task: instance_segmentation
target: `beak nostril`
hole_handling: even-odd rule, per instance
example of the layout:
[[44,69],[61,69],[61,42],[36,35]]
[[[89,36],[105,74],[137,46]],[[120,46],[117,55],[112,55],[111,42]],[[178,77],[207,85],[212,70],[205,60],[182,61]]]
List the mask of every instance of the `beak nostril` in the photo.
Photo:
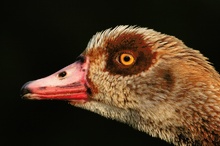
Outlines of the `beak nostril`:
[[59,79],[60,78],[64,78],[67,74],[66,71],[64,71],[58,74]]

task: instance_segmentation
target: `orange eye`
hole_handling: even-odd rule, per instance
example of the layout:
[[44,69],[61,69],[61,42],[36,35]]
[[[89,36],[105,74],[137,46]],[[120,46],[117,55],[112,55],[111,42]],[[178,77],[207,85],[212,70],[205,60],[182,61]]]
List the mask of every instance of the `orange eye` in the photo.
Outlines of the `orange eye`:
[[134,64],[135,60],[135,59],[132,55],[127,53],[124,53],[120,55],[119,58],[119,62],[124,65],[127,66]]

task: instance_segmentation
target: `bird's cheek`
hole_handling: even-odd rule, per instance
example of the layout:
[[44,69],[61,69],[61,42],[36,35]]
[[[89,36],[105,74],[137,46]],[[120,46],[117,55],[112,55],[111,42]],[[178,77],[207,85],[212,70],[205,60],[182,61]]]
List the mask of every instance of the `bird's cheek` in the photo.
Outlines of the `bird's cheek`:
[[86,80],[88,88],[88,95],[90,98],[94,98],[92,97],[99,92],[97,84],[96,83],[95,85],[96,81],[93,77],[98,75],[97,74],[89,70],[91,69],[89,67],[88,69],[86,77]]

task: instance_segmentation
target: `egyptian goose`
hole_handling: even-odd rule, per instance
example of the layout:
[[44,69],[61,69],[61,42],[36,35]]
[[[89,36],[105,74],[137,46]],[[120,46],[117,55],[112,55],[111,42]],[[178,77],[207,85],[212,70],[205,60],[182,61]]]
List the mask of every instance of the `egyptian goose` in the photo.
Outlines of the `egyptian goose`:
[[131,26],[117,26],[117,27],[100,32],[93,36],[84,52],[78,57],[74,63],[47,77],[26,83],[22,88],[21,93],[23,97],[30,99],[47,99],[66,100],[75,106],[86,109],[99,114],[105,117],[110,118],[126,123],[139,130],[145,132],[154,137],[159,137],[164,140],[175,145],[210,145],[208,146],[220,145],[220,76],[201,53],[188,47],[180,40],[172,36],[160,33],[150,29]]

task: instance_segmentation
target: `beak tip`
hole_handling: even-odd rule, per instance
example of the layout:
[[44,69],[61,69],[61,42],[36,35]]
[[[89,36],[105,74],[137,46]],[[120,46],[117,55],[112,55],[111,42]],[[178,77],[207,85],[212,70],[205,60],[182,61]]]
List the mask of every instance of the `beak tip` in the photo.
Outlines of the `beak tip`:
[[30,81],[26,83],[22,86],[22,87],[20,91],[20,95],[23,99],[24,98],[26,94],[31,93],[31,92],[28,87],[28,85],[29,85],[31,81]]

